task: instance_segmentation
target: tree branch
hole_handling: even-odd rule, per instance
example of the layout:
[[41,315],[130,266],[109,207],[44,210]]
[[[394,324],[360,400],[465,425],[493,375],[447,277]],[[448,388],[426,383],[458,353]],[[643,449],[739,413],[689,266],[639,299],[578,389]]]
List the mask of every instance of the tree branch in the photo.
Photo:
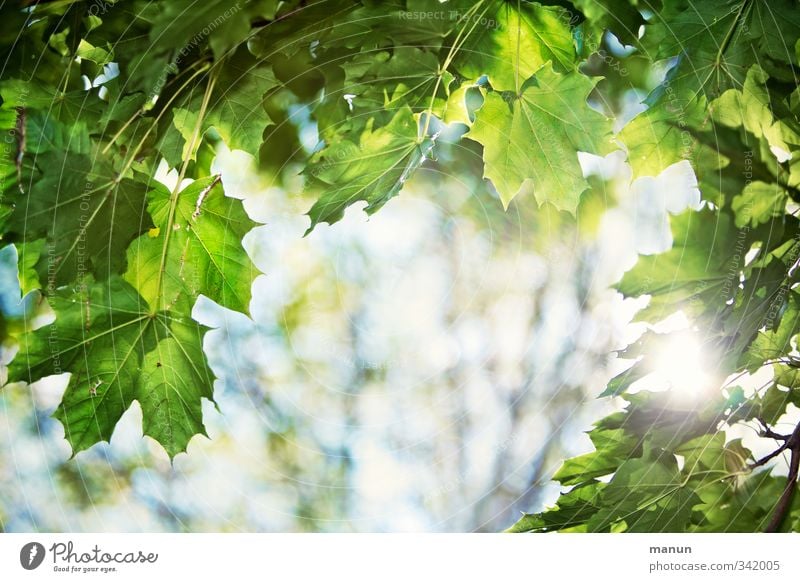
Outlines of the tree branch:
[[751,464],[750,467],[751,469],[756,468],[765,464],[772,459],[777,456],[784,451],[789,447],[788,441],[785,442],[778,448],[772,452]]
[[791,449],[791,457],[786,486],[776,506],[771,520],[765,529],[767,533],[777,532],[781,526],[790,507],[793,495],[797,485],[798,471],[800,468],[800,422],[798,424],[790,437],[781,447]]
[[788,441],[791,435],[785,435],[777,433],[771,429],[767,423],[761,418],[757,418],[758,422],[762,425],[762,429],[760,436],[775,439],[773,440]]

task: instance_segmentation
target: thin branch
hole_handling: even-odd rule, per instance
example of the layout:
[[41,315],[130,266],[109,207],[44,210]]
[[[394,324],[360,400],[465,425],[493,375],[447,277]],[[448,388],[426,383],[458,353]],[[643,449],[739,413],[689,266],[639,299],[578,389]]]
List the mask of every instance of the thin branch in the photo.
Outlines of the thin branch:
[[789,447],[788,441],[783,444],[777,449],[767,455],[756,461],[750,465],[751,469],[761,466],[765,465],[769,461],[777,456],[783,452]]
[[759,435],[767,438],[771,438],[775,440],[788,441],[791,435],[785,435],[774,432],[771,428],[762,418],[757,418],[758,422],[762,425],[762,429]]

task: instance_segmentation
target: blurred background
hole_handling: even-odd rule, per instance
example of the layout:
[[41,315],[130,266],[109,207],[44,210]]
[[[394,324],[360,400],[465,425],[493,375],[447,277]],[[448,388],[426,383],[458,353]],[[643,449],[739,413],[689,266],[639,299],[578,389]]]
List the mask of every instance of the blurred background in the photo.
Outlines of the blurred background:
[[[520,194],[505,212],[490,184],[482,180],[478,145],[458,140],[465,126],[440,126],[438,157],[425,163],[394,200],[370,218],[356,204],[334,227],[322,224],[304,238],[312,196],[305,191],[300,167],[288,162],[269,175],[257,172],[255,159],[219,144],[213,170],[222,173],[226,194],[242,199],[251,218],[264,224],[247,235],[244,246],[263,274],[254,285],[250,319],[201,299],[194,317],[209,327],[204,344],[217,378],[214,403],[205,402],[204,415],[210,438],[196,437],[172,465],[161,447],[141,435],[141,412],[136,402],[119,423],[110,444],[100,444],[71,458],[61,425],[51,418],[67,380],[56,376],[31,385],[7,385],[0,389],[0,528],[4,531],[246,531],[269,532],[318,531],[499,531],[513,524],[523,511],[536,511],[555,501],[559,488],[548,480],[563,458],[592,449],[584,430],[619,403],[595,398],[620,366],[610,355],[641,333],[641,327],[629,323],[639,304],[625,300],[611,288],[639,253],[653,253],[670,248],[669,215],[699,202],[696,180],[687,162],[674,165],[657,178],[632,179],[621,150],[603,158],[579,154],[591,189],[584,194],[576,219],[547,207],[537,208],[531,192]],[[0,323],[10,327],[36,297],[20,302],[14,247],[0,250]],[[651,70],[639,89],[617,90],[621,83],[600,85],[596,106],[624,122],[641,109],[639,102],[656,80]],[[298,108],[295,122],[304,148],[316,145],[315,129]],[[158,177],[167,184],[178,177],[164,166]],[[5,345],[4,362],[13,356],[14,345]]]
[[[559,491],[548,479],[563,457],[592,449],[582,432],[614,403],[595,399],[614,370],[608,352],[625,345],[637,330],[628,323],[636,307],[608,287],[635,259],[635,248],[669,246],[666,210],[655,205],[583,210],[577,222],[523,199],[505,213],[485,183],[466,172],[457,178],[438,172],[435,162],[418,174],[400,196],[371,218],[354,206],[340,224],[322,225],[305,238],[304,197],[288,195],[293,171],[287,168],[286,188],[273,186],[253,172],[247,155],[222,149],[215,162],[229,193],[243,197],[250,216],[266,224],[249,233],[244,244],[263,275],[255,283],[250,319],[200,300],[194,316],[211,328],[204,342],[217,377],[215,400],[204,408],[210,439],[197,436],[172,466],[161,447],[141,436],[139,404],[128,410],[109,444],[101,444],[72,458],[60,424],[50,417],[65,386],[65,378],[52,377],[31,386],[9,385],[0,394],[0,522],[5,531],[495,531],[511,525],[522,511],[542,509]],[[603,205],[629,195],[627,169],[619,152],[606,158],[582,158],[594,186],[583,205]],[[13,247],[1,252],[4,313],[20,310]],[[669,188],[649,183],[653,197]]]

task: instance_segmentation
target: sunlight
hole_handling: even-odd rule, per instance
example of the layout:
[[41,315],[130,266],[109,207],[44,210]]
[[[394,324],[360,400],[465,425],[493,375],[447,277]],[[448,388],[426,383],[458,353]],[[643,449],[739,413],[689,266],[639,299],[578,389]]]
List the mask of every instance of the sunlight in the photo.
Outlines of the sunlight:
[[657,354],[655,360],[654,371],[668,383],[669,389],[682,396],[694,399],[707,392],[711,385],[713,378],[709,371],[712,358],[694,333],[688,332],[681,333],[671,334]]

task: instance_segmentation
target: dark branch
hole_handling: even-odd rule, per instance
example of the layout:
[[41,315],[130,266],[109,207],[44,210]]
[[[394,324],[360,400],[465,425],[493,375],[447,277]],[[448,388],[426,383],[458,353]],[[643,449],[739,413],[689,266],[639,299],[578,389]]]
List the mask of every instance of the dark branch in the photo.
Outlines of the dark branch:
[[800,469],[800,423],[799,423],[788,440],[781,447],[791,449],[791,457],[786,486],[777,504],[771,520],[765,529],[765,532],[771,533],[779,530],[789,510],[794,493],[797,485],[798,473],[798,469]]
[[758,418],[758,422],[763,426],[760,435],[761,436],[787,442],[791,435],[785,435],[774,432],[762,418]]
[[786,450],[789,446],[788,441],[779,447],[779,448],[751,464],[750,467],[755,468],[763,465]]

